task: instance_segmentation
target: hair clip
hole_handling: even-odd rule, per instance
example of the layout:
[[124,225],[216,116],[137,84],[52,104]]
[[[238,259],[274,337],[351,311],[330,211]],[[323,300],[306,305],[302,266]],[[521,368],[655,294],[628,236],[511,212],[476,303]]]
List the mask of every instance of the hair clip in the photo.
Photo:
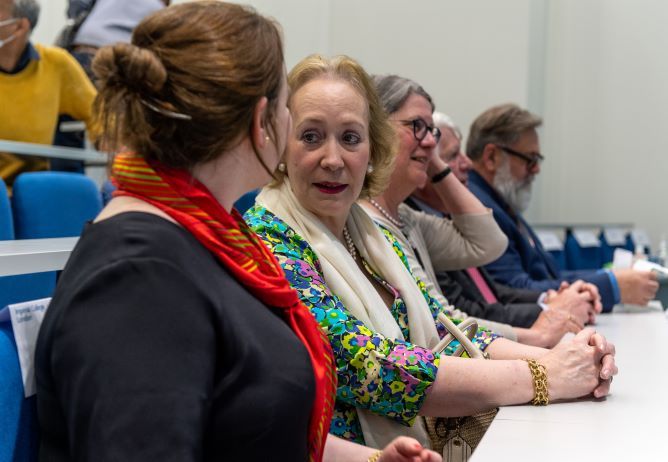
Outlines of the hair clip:
[[185,114],[171,111],[154,105],[142,99],[141,98],[140,102],[147,107],[153,111],[161,114],[170,118],[182,120],[192,120],[192,116]]

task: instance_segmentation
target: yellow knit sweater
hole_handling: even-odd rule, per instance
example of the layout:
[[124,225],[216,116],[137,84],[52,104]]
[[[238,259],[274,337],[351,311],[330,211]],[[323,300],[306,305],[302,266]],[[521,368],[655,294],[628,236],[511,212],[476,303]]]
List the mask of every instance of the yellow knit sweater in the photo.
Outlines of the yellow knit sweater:
[[31,61],[27,67],[17,74],[12,75],[0,73],[0,139],[46,144],[51,144],[54,136],[58,115],[67,114],[86,123],[90,128],[92,111],[92,104],[96,94],[94,87],[77,61],[63,49],[35,44],[41,59]]

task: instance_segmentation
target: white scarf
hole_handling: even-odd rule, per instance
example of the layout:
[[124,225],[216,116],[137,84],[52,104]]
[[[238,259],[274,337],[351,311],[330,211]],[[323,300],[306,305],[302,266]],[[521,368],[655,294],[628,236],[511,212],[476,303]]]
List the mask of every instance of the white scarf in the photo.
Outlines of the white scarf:
[[[284,221],[310,245],[321,263],[325,282],[333,294],[339,297],[348,311],[370,329],[388,338],[404,340],[401,330],[382,298],[357,265],[345,247],[316,216],[303,208],[294,195],[287,177],[280,187],[274,188],[264,187],[256,201]],[[351,237],[360,254],[379,275],[399,292],[406,305],[412,343],[427,348],[432,348],[438,343],[439,338],[431,312],[415,281],[375,223],[359,205],[353,203],[346,223]],[[397,436],[404,435],[416,438],[427,447],[431,446],[420,417],[412,427],[406,427],[388,418],[377,415],[361,408],[357,409],[366,445],[381,449]]]

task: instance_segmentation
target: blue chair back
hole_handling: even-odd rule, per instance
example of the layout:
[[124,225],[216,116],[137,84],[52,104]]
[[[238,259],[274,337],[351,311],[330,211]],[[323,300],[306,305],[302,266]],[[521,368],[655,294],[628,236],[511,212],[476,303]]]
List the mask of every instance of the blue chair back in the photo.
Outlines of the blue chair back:
[[644,230],[639,230],[635,229],[630,231],[627,237],[626,248],[631,251],[635,253],[637,244],[639,244],[643,246],[644,253],[647,255],[651,255],[651,247],[650,249],[648,238]]
[[25,398],[22,378],[16,345],[10,321],[0,322],[0,461],[27,462],[37,461],[38,435],[38,426],[35,397]]
[[109,179],[103,183],[103,184],[101,188],[102,200],[104,205],[105,205],[113,198],[113,194],[116,189],[116,188]]
[[[603,265],[604,265],[613,261],[614,253],[615,249],[625,249],[626,245],[626,237],[623,230],[619,230],[615,229],[612,233],[610,231],[602,230],[599,236],[599,238],[601,245],[601,258]],[[614,239],[609,243],[609,238]]]
[[571,270],[592,269],[600,269],[602,265],[601,250],[600,244],[597,240],[597,246],[585,247],[581,246],[572,231],[568,231],[564,246],[566,258],[567,269]]
[[14,228],[11,207],[5,182],[0,177],[0,240],[9,240],[14,239]]
[[31,239],[79,236],[86,222],[93,219],[100,211],[102,207],[101,195],[95,183],[83,174],[62,172],[28,172],[18,176],[13,186],[13,195],[12,202],[15,227],[15,235],[17,239]]
[[242,215],[251,207],[255,204],[255,200],[260,190],[256,189],[245,194],[239,199],[235,202],[234,206]]
[[[51,295],[55,287],[56,279],[54,272],[24,275],[0,277],[0,309],[9,304],[47,297]],[[14,239],[14,230],[12,213],[6,187],[4,181],[0,178],[0,240],[10,240]]]

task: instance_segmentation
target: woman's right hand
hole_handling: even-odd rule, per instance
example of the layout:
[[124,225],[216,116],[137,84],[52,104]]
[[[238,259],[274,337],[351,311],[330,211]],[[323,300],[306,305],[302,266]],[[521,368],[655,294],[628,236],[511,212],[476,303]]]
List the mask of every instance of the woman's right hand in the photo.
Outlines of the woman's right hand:
[[376,462],[442,462],[442,457],[437,453],[425,448],[415,439],[408,437],[398,437],[386,446],[382,451],[381,455]]
[[581,331],[569,342],[559,343],[555,348],[539,360],[546,367],[548,382],[548,392],[551,400],[558,399],[570,399],[585,396],[593,393],[596,398],[607,395],[612,376],[616,375],[618,370],[614,360],[615,347],[602,336],[589,327]]

